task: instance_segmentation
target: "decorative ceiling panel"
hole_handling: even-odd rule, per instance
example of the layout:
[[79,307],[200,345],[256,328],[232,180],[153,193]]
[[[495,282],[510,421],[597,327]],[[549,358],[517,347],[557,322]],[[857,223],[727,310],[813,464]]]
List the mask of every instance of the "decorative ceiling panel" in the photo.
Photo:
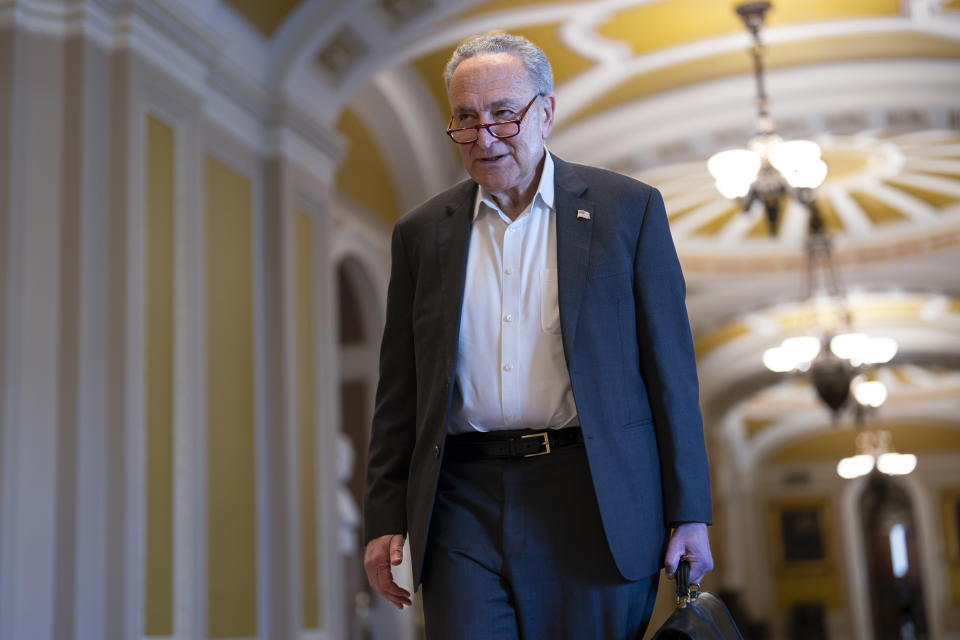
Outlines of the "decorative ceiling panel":
[[[667,2],[653,2],[616,12],[611,19],[597,28],[597,32],[604,37],[629,43],[635,55],[641,55],[667,48],[720,36],[744,33],[744,26],[732,9],[735,4],[713,0],[671,0]],[[899,0],[778,0],[768,14],[766,23],[771,27],[820,21],[898,15],[900,11]]]
[[[768,70],[850,60],[861,60],[894,58],[927,58],[960,59],[960,41],[955,39],[908,33],[847,35],[780,43],[768,49],[765,65]],[[573,114],[559,120],[558,127],[566,127],[609,110],[660,93],[685,86],[752,71],[752,63],[747,50],[737,50],[715,55],[693,56],[687,61],[662,65],[653,62],[648,65],[635,65],[640,71],[597,95]],[[862,129],[863,122],[855,122],[847,131]],[[839,126],[832,130],[843,134],[843,123]],[[753,97],[745,94],[744,101],[748,102]],[[772,96],[775,116],[776,96]]]
[[[956,148],[956,132],[941,130],[880,137],[870,132],[849,136],[818,136],[829,173],[817,200],[829,228],[838,238],[837,257],[842,263],[865,262],[930,251],[937,242],[947,242],[947,246],[960,246],[960,161],[943,154]],[[759,206],[745,214],[714,190],[704,161],[638,170],[643,179],[661,188],[684,269],[694,272],[753,271],[803,268],[804,261],[802,250],[807,214],[801,207],[793,208],[775,236],[771,237]],[[942,170],[931,174],[929,168]]]

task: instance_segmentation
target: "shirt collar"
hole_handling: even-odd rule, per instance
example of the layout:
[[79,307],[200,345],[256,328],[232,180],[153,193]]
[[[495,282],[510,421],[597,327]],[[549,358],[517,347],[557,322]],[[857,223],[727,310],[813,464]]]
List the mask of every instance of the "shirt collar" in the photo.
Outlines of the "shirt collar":
[[[537,191],[531,204],[531,210],[537,204],[538,198],[548,210],[552,210],[554,205],[555,190],[554,173],[554,162],[549,151],[545,147],[545,158]],[[493,211],[500,212],[500,208],[484,188],[479,186],[473,218],[475,222],[481,210],[481,203]]]

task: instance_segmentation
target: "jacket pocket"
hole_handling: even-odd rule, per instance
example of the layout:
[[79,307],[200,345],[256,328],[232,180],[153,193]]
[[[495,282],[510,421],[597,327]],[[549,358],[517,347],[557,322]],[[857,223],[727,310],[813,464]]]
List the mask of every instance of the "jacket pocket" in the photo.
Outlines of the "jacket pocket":
[[558,292],[557,269],[543,268],[540,272],[540,308],[541,330],[548,334],[560,334],[560,322],[558,298]]

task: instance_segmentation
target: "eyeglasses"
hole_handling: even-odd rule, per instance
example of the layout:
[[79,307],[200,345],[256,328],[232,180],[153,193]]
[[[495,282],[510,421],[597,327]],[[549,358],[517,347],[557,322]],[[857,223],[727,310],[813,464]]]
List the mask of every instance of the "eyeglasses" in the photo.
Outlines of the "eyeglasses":
[[476,125],[460,128],[451,128],[453,124],[453,117],[452,115],[445,133],[455,142],[459,144],[467,144],[475,142],[479,137],[479,129],[484,128],[495,138],[508,138],[518,135],[522,121],[526,113],[540,94],[536,94],[526,106],[519,113],[517,118],[510,120]]

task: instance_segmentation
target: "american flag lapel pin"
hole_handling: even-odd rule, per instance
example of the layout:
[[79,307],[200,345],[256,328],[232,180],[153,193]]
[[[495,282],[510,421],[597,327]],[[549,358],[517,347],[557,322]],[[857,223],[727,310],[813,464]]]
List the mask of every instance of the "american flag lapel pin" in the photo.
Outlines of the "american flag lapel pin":
[[590,212],[582,209],[579,209],[577,213],[577,218],[579,219],[590,220],[591,216]]

